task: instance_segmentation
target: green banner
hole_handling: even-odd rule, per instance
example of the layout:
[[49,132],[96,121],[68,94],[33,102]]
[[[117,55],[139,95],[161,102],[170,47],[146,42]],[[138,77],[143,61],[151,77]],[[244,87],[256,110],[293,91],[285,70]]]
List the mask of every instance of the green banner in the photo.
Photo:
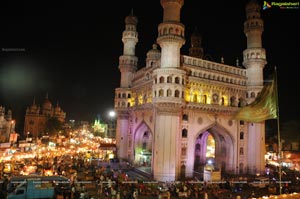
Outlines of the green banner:
[[277,117],[277,87],[276,76],[277,75],[273,74],[273,79],[272,81],[265,84],[260,94],[259,94],[254,102],[246,106],[241,108],[238,113],[234,116],[233,120],[242,120],[248,122],[253,122],[255,123],[264,121],[270,119],[276,119]]

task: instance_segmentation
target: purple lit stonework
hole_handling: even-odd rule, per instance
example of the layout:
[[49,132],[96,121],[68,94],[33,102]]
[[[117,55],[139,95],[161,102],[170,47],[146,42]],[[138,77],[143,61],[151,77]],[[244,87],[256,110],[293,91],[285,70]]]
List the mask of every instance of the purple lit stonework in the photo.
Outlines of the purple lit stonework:
[[[133,165],[141,167],[159,181],[172,181],[192,177],[199,172],[207,180],[219,179],[221,172],[240,174],[246,173],[251,174],[263,173],[265,168],[264,156],[265,152],[265,123],[249,123],[242,121],[232,120],[233,115],[243,106],[252,102],[263,87],[263,69],[267,62],[265,50],[262,46],[263,21],[260,15],[260,6],[252,1],[246,5],[246,19],[244,25],[244,32],[247,38],[247,47],[243,52],[243,67],[239,66],[238,60],[236,66],[224,64],[223,58],[221,63],[210,61],[204,54],[201,35],[196,30],[190,39],[191,43],[188,56],[181,54],[180,50],[186,41],[184,32],[186,27],[180,21],[181,9],[184,5],[184,0],[164,0],[160,2],[163,9],[163,20],[158,26],[158,36],[152,49],[148,51],[146,59],[146,67],[137,67],[138,59],[135,53],[135,48],[138,41],[138,34],[137,29],[138,21],[132,12],[125,20],[125,29],[122,34],[123,52],[119,59],[119,67],[121,74],[120,87],[115,89],[115,109],[117,113],[116,137],[118,158],[129,160]],[[206,176],[207,171],[211,174]]]

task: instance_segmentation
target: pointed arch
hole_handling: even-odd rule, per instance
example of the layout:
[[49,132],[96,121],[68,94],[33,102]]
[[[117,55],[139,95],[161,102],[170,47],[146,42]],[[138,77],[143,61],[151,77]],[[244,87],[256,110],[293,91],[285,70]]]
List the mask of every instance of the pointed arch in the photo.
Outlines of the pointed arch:
[[150,167],[152,162],[153,139],[153,134],[148,124],[143,120],[137,127],[134,132],[133,135],[133,142],[134,160],[134,164],[138,166],[143,166]]
[[206,155],[207,139],[210,134],[215,141],[215,157],[213,158],[215,163],[215,167],[223,172],[224,171],[228,171],[233,169],[234,161],[234,139],[232,135],[221,125],[216,123],[212,123],[199,131],[194,138],[194,169],[196,170],[203,167],[206,163],[207,159]]

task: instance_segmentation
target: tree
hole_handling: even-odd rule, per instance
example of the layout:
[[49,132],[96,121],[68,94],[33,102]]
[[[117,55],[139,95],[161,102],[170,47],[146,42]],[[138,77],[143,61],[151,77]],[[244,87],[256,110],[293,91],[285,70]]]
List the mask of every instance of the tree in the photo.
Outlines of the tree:
[[58,132],[62,130],[63,125],[61,121],[60,121],[55,117],[51,117],[46,121],[46,125],[45,132],[47,132],[49,136],[58,135]]

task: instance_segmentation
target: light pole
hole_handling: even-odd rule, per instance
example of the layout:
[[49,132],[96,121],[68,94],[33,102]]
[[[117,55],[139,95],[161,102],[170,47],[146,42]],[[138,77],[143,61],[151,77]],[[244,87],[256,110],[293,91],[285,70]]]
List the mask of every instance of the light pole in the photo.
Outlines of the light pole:
[[27,132],[26,141],[28,141],[28,139],[30,132]]
[[109,111],[109,116],[110,120],[109,125],[109,136],[107,136],[111,138],[115,136],[114,133],[115,126],[114,124],[114,120],[116,115],[115,111],[111,110],[113,111]]
[[12,147],[14,141],[14,137],[12,137],[13,125],[15,124],[15,120],[11,120],[10,123],[10,128],[9,137],[9,141],[11,144]]

